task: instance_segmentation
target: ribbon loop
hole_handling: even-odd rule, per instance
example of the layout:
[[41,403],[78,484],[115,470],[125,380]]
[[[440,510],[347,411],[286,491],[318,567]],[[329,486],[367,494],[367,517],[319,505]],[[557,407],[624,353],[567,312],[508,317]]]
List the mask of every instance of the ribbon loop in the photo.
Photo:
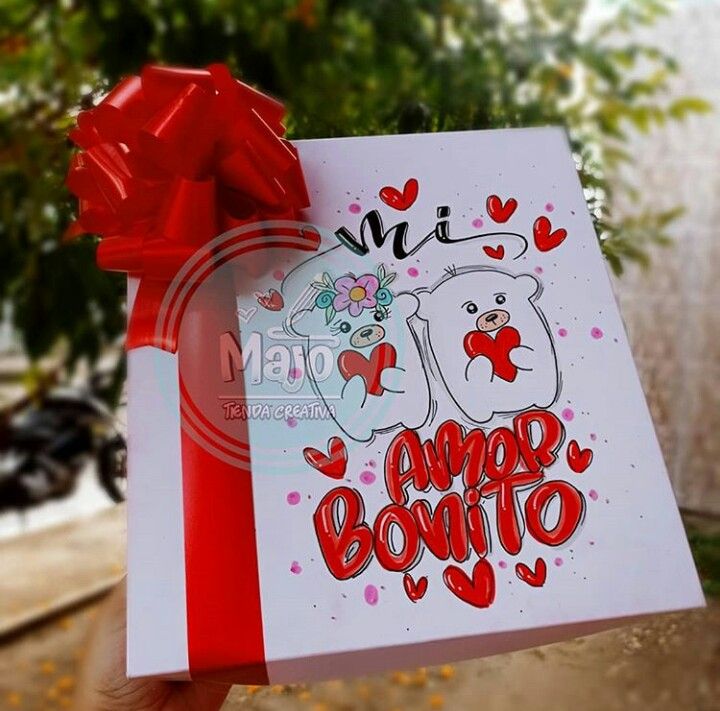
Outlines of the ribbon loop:
[[173,351],[177,347],[173,339],[154,339],[154,328],[164,291],[193,252],[225,230],[264,219],[299,219],[301,210],[310,204],[296,149],[284,137],[283,104],[234,79],[226,66],[215,63],[206,69],[146,66],[140,75],[128,77],[117,85],[96,108],[81,112],[69,137],[82,150],[72,158],[66,183],[79,200],[79,216],[66,232],[68,239],[89,232],[101,235],[96,261],[104,269],[128,272],[141,278],[141,285],[129,323],[127,348],[150,344]]

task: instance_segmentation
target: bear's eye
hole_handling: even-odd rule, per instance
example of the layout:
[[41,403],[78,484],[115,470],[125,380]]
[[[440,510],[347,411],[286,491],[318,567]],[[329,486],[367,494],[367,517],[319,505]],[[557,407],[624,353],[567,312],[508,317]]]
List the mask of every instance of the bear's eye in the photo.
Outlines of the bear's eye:
[[351,329],[351,324],[346,321],[342,321],[339,327],[339,330],[343,333],[349,333]]
[[495,300],[496,304],[501,305],[505,303],[506,299],[505,295],[501,294],[500,294],[496,296]]
[[385,318],[385,314],[381,311],[380,312],[379,310],[374,312],[374,320],[378,322],[382,322]]
[[478,308],[476,304],[470,302],[465,305],[466,311],[470,314],[475,314],[478,312]]

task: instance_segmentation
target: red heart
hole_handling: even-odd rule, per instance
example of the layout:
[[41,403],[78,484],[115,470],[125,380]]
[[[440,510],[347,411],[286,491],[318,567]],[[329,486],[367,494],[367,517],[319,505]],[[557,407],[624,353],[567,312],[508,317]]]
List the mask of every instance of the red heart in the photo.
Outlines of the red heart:
[[427,577],[423,576],[418,579],[417,584],[409,573],[406,573],[403,578],[403,584],[407,597],[414,603],[421,599],[424,596],[428,586],[428,582]]
[[534,570],[524,563],[520,562],[516,564],[515,571],[518,578],[532,587],[542,587],[546,581],[547,571],[547,566],[543,558],[537,558]]
[[568,445],[566,455],[568,464],[571,470],[576,473],[582,473],[588,468],[592,461],[593,457],[593,453],[591,449],[581,449],[576,440],[571,440]]
[[490,246],[484,246],[482,251],[491,258],[499,260],[503,259],[505,253],[504,246],[500,245],[498,247],[494,248]]
[[487,211],[490,217],[497,223],[503,223],[510,219],[518,205],[517,200],[511,197],[503,204],[502,200],[496,195],[492,195],[487,198],[486,205]]
[[466,334],[463,345],[466,353],[471,359],[477,356],[485,356],[491,361],[493,368],[493,374],[506,381],[513,382],[517,374],[517,368],[512,362],[509,355],[511,350],[520,345],[520,335],[516,329],[508,325],[498,330],[494,339],[489,333],[476,330]]
[[379,396],[383,393],[384,389],[380,382],[381,373],[385,368],[394,367],[396,363],[396,350],[390,343],[382,343],[374,347],[369,359],[357,351],[349,350],[341,352],[338,358],[338,369],[347,382],[355,375],[360,375],[364,380],[368,394]]
[[328,440],[328,455],[319,450],[312,447],[305,447],[303,450],[304,457],[308,464],[323,474],[333,479],[342,479],[346,472],[348,457],[347,449],[343,441],[340,437],[334,436]]
[[489,607],[493,603],[495,596],[495,578],[492,566],[485,558],[480,558],[474,566],[472,579],[459,567],[451,565],[446,568],[443,575],[443,579],[447,588],[460,599],[469,604],[481,608]]
[[260,292],[256,292],[255,295],[258,303],[264,308],[271,311],[280,311],[284,306],[284,301],[282,295],[275,289],[271,288],[267,294],[263,294]]
[[544,216],[539,216],[534,224],[533,231],[535,244],[538,250],[542,252],[550,251],[560,245],[565,239],[567,235],[567,231],[563,228],[559,228],[551,232],[552,228],[550,220]]
[[415,201],[418,195],[419,187],[417,179],[413,178],[409,178],[405,184],[402,192],[392,186],[385,186],[379,191],[379,196],[384,203],[393,208],[400,211],[407,210]]

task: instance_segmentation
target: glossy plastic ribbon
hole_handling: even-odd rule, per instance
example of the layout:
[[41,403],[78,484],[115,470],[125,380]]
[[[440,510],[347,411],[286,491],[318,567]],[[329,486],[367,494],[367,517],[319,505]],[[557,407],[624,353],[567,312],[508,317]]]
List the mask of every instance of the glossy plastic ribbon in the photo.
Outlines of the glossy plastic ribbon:
[[142,277],[128,327],[127,348],[150,345],[173,351],[177,348],[176,338],[159,336],[155,328],[164,294],[180,268],[197,249],[231,228],[263,220],[297,220],[309,201],[296,149],[284,137],[284,105],[234,79],[225,65],[212,65],[203,70],[154,66],[145,67],[140,76],[130,76],[113,89],[96,108],[80,113],[70,139],[81,149],[72,159],[67,179],[68,188],[79,198],[79,218],[69,227],[69,237],[89,232],[101,235],[96,258],[100,267]]

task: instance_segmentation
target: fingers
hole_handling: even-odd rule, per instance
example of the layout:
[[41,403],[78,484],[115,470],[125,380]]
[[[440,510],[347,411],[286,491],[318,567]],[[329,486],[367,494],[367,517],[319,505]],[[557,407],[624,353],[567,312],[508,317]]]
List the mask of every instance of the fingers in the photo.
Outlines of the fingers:
[[119,693],[128,682],[125,673],[125,614],[126,586],[124,578],[110,594],[101,605],[90,633],[83,664],[80,673],[76,703],[76,707],[81,711],[102,708],[101,701],[106,695]]
[[126,585],[123,579],[101,605],[91,633],[87,650],[81,670],[74,708],[78,711],[178,711],[217,711],[222,705],[230,689],[230,684],[209,681],[189,682],[175,682],[153,679],[128,679],[126,675]]

